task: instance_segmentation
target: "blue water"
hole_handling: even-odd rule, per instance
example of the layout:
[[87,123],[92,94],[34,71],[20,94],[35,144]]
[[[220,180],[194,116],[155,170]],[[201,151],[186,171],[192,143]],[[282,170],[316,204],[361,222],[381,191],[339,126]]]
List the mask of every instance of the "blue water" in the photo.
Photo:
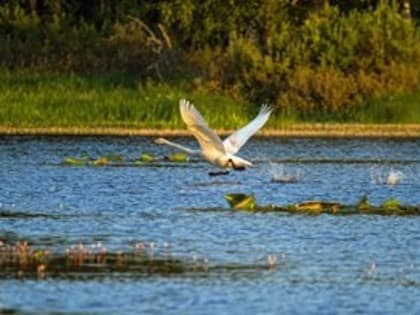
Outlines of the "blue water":
[[[127,161],[133,161],[146,151],[162,156],[175,152],[171,148],[154,144],[152,138],[143,137],[0,137],[0,210],[9,213],[26,213],[34,216],[0,216],[0,241],[11,243],[24,239],[34,246],[61,252],[73,245],[82,243],[87,246],[99,241],[111,251],[130,251],[136,242],[153,243],[157,252],[164,250],[184,261],[208,261],[208,271],[167,275],[153,274],[144,277],[108,275],[83,279],[68,279],[64,277],[39,279],[0,278],[0,309],[43,314],[47,312],[123,314],[151,313],[156,314],[367,314],[420,314],[420,217],[354,215],[344,216],[236,212],[229,209],[223,195],[231,192],[254,193],[259,204],[285,204],[317,199],[354,204],[365,194],[377,206],[392,197],[404,204],[420,205],[420,140],[352,140],[253,138],[243,149],[240,155],[254,162],[255,167],[243,172],[234,172],[227,176],[209,177],[207,172],[216,170],[208,164],[198,161],[173,166],[73,167],[61,165],[64,158],[84,154],[94,157],[119,152]],[[297,174],[298,182],[293,184],[271,182],[271,177],[281,172]],[[385,178],[392,169],[403,173],[402,181],[395,185],[386,185],[376,177]],[[273,268],[257,268],[267,264],[269,254],[278,258]],[[191,146],[197,145],[192,138],[177,138],[178,142]],[[229,265],[246,266],[250,268],[222,268]]]

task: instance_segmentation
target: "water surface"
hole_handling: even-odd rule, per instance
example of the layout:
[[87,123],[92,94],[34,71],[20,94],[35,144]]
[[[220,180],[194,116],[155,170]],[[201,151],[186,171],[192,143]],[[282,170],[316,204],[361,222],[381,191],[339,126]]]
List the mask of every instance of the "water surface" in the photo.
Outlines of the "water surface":
[[[1,137],[0,142],[0,210],[8,215],[0,216],[0,240],[11,243],[24,239],[34,246],[61,252],[74,245],[102,243],[111,251],[131,251],[135,243],[153,244],[156,253],[165,252],[187,263],[194,261],[206,262],[208,270],[175,274],[119,275],[111,274],[84,278],[48,277],[42,279],[5,277],[0,280],[0,309],[35,312],[134,314],[142,313],[165,314],[254,314],[258,313],[319,314],[352,314],[359,313],[394,314],[420,314],[420,221],[418,217],[378,216],[361,215],[343,216],[237,212],[230,210],[223,196],[231,192],[254,193],[259,204],[285,204],[317,199],[354,204],[365,194],[373,204],[380,204],[392,197],[405,204],[420,205],[420,140],[351,140],[254,138],[241,150],[241,156],[254,162],[255,168],[221,177],[210,177],[207,172],[216,170],[208,164],[194,160],[187,164],[139,167],[132,164],[144,151],[163,156],[174,152],[171,148],[155,145],[150,137]],[[98,157],[110,153],[120,153],[130,165],[122,167],[73,167],[61,165],[64,158],[84,155]],[[297,175],[299,180],[295,184],[273,183],[271,177],[282,172]],[[391,170],[402,172],[404,176],[398,185],[385,185],[382,181]],[[196,145],[192,138],[175,138],[178,142],[190,146]],[[277,258],[275,266],[266,269],[269,254]]]

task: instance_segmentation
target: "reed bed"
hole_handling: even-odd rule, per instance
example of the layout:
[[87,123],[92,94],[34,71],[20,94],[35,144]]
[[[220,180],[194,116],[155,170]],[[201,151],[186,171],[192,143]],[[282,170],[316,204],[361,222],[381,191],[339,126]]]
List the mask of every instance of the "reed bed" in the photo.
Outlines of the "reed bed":
[[194,255],[190,257],[176,257],[170,252],[168,244],[161,251],[157,250],[155,243],[140,242],[133,244],[131,250],[121,251],[110,251],[100,242],[88,245],[78,244],[69,247],[63,252],[55,251],[31,245],[26,241],[19,241],[15,243],[0,241],[0,278],[17,278],[21,279],[30,278],[42,279],[57,278],[76,279],[74,278],[147,277],[154,275],[163,276],[171,276],[187,274],[192,275],[208,274],[213,272],[218,274],[220,273],[257,272],[276,268],[277,260],[275,255],[269,255],[266,259],[254,264],[235,264],[237,263],[218,265],[209,263],[208,257],[200,258]]
[[[186,81],[168,82],[158,82],[131,75],[112,73],[97,75],[15,73],[0,71],[0,134],[19,135],[122,135],[188,135],[179,113],[178,103],[180,98],[187,98],[195,104],[212,128],[216,128],[221,135],[227,134],[249,122],[258,112],[260,104],[249,102],[238,96],[233,96],[220,91],[216,92],[208,88],[196,88]],[[339,137],[343,136],[376,137],[420,137],[420,94],[410,96],[404,95],[397,97],[373,101],[350,116],[346,114],[331,116],[321,114],[319,118],[287,115],[277,107],[260,134],[278,136],[312,136]]]

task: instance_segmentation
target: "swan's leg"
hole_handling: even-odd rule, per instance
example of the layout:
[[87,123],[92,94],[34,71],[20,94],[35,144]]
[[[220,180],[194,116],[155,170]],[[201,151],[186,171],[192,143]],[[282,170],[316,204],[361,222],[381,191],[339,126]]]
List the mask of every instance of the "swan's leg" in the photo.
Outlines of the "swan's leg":
[[220,171],[216,172],[209,172],[208,174],[209,176],[213,176],[228,175],[229,173],[229,171]]
[[243,166],[236,166],[231,158],[230,160],[229,158],[228,162],[234,170],[238,170],[241,171],[245,170],[245,167]]

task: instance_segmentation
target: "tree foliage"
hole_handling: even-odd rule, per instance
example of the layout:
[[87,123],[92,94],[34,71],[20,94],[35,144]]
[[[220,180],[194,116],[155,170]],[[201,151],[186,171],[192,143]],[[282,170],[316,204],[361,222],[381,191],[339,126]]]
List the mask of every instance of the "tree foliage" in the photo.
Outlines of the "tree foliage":
[[186,78],[199,88],[218,89],[240,94],[254,101],[270,101],[286,112],[297,112],[303,115],[351,111],[369,97],[419,90],[420,41],[416,25],[417,11],[413,10],[413,19],[409,20],[400,14],[401,2],[384,0],[370,1],[261,0],[253,1],[225,0],[132,0],[74,0],[0,0],[0,67],[11,69],[30,69],[39,71],[99,73],[113,71],[124,71],[161,80]]

